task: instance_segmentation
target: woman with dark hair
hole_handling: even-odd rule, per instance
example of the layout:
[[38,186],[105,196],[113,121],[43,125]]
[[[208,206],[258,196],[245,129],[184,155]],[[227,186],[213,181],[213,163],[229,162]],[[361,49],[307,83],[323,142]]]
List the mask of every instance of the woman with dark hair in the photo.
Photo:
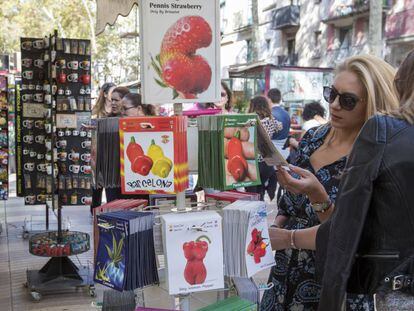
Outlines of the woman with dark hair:
[[305,105],[302,115],[303,120],[305,121],[303,124],[302,129],[303,133],[305,133],[310,129],[327,123],[328,122],[324,119],[325,117],[325,110],[323,106],[318,102],[314,101],[316,102],[312,102]]
[[[272,135],[281,129],[281,123],[275,120],[271,112],[269,103],[267,98],[263,96],[258,96],[253,98],[250,102],[249,113],[256,113],[258,116],[262,125],[266,131],[271,140]],[[261,185],[257,186],[247,187],[246,189],[247,191],[260,194],[260,199],[264,201],[264,196],[267,189],[270,200],[273,200],[275,196],[275,191],[276,187],[269,184],[270,178],[275,174],[275,170],[273,166],[269,166],[266,164],[261,156],[259,156],[259,169],[261,181]],[[262,142],[258,141],[258,145]],[[273,188],[273,191],[269,190]]]
[[112,105],[111,98],[111,94],[114,88],[116,87],[114,83],[108,82],[109,83],[104,83],[101,87],[99,91],[99,94],[95,104],[92,110],[92,114],[93,118],[100,118],[108,116],[112,111],[111,107]]
[[221,83],[221,98],[219,102],[215,103],[211,103],[199,104],[199,107],[204,109],[208,108],[212,108],[221,109],[223,114],[224,113],[228,113],[232,111],[232,92],[228,86],[223,80]]
[[117,87],[112,90],[111,96],[110,94],[111,102],[111,112],[109,116],[113,117],[118,116],[121,114],[121,102],[124,96],[130,93],[129,89],[126,87]]
[[154,106],[150,104],[142,104],[141,98],[141,94],[130,93],[126,95],[122,98],[121,105],[121,113],[123,117],[138,116],[155,116],[156,114],[156,110]]

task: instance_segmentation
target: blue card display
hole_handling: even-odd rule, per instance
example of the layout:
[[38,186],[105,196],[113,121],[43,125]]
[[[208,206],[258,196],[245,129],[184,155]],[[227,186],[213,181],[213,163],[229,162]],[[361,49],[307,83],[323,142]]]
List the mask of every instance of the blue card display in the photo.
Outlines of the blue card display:
[[120,211],[105,213],[98,216],[98,224],[100,237],[99,242],[96,259],[94,278],[96,282],[120,291],[127,290],[132,290],[159,283],[155,254],[153,232],[154,214],[150,212],[138,212],[125,210]]

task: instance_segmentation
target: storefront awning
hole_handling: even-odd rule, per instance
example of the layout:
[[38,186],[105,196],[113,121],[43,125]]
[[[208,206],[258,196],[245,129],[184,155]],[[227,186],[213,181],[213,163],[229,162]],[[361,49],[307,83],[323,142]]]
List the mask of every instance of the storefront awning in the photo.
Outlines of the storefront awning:
[[134,4],[138,4],[138,0],[97,0],[97,13],[96,32],[97,36],[104,31],[106,25],[114,25],[118,16],[128,16]]

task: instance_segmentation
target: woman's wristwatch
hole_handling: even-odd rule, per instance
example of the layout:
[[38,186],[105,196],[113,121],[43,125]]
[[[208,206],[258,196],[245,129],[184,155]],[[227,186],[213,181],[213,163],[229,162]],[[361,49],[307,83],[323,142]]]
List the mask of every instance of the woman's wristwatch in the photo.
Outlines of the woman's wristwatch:
[[333,202],[329,199],[325,202],[321,203],[310,203],[311,206],[315,212],[319,213],[323,213],[325,212],[332,206]]

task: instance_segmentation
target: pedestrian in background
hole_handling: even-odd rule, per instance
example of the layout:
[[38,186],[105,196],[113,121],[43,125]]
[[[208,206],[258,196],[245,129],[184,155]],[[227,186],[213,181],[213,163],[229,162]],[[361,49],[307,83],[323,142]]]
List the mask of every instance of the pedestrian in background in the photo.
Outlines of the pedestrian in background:
[[112,117],[117,117],[121,115],[121,102],[124,96],[130,93],[130,90],[126,87],[117,87],[112,90],[110,97],[111,101],[111,111],[109,115],[107,116]]
[[291,122],[289,113],[285,109],[282,105],[282,99],[280,90],[276,88],[273,88],[268,91],[267,96],[270,101],[270,107],[272,115],[274,119],[281,123],[281,129],[275,133],[271,138],[273,143],[278,150],[286,159],[290,153],[282,148],[283,147],[289,135]]
[[303,135],[304,134],[310,129],[327,123],[327,121],[325,118],[326,110],[319,102],[315,101],[305,105],[302,115],[304,122],[302,126]]
[[[268,99],[263,96],[258,96],[251,99],[248,113],[256,113],[260,120],[261,124],[270,138],[281,129],[281,123],[275,120],[270,110],[269,103]],[[260,199],[264,201],[265,192],[267,192],[271,201],[275,196],[276,185],[270,185],[270,179],[275,173],[275,167],[267,165],[260,154],[258,160],[259,164],[259,168],[261,183],[262,184],[257,186],[245,187],[248,192],[256,193],[260,194]],[[258,141],[258,145],[265,142]]]
[[142,104],[141,94],[129,93],[122,98],[121,105],[121,113],[123,117],[133,117],[152,116],[156,116],[156,110],[154,105],[148,104]]
[[96,119],[106,117],[111,114],[112,110],[112,106],[111,95],[112,91],[115,89],[116,85],[114,83],[108,82],[110,83],[104,83],[99,90],[99,94],[94,106],[92,110],[92,117]]

